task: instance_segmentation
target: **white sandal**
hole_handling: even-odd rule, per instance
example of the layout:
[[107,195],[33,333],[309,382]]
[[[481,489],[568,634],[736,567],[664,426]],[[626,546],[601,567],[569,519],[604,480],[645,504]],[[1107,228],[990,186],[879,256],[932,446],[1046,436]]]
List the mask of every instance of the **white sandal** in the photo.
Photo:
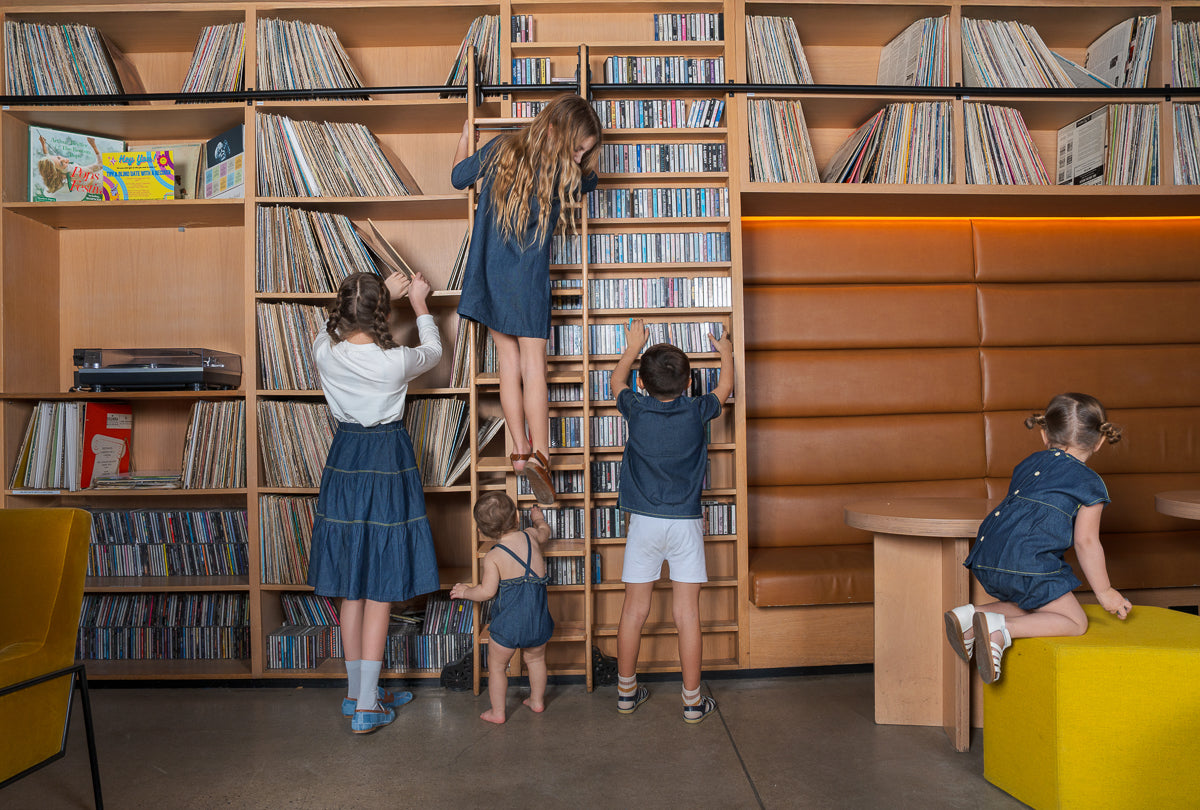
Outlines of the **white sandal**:
[[969,630],[973,630],[973,618],[976,612],[975,607],[970,603],[948,610],[944,615],[948,640],[953,650],[961,659],[969,664],[973,653],[974,643],[974,637],[968,639],[965,634]]
[[[975,661],[982,680],[985,684],[993,684],[1000,679],[1003,654],[1013,643],[1006,626],[1004,614],[981,611],[977,611],[973,620],[973,626],[976,639],[987,639],[990,643],[976,645]],[[1002,633],[1002,643],[991,641],[991,634],[998,631]]]

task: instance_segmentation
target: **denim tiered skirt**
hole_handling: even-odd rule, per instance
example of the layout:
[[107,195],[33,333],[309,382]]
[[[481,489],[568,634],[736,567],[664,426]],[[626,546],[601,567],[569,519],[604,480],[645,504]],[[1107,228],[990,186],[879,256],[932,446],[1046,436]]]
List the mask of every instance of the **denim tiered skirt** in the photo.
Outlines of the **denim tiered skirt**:
[[343,422],[338,425],[322,475],[311,546],[308,581],[318,595],[356,600],[403,601],[440,588],[434,546],[425,508],[424,494],[410,438],[401,421],[369,427]]

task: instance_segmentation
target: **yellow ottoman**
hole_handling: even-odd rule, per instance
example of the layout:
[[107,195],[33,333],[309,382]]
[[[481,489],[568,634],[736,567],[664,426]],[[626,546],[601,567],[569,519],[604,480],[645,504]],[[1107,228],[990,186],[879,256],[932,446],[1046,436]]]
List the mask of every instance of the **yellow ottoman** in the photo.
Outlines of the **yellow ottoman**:
[[1094,604],[1084,606],[1091,626],[1081,637],[1017,639],[1006,653],[1000,682],[984,688],[984,775],[988,781],[1034,808],[1156,808],[1197,808],[1200,797],[1200,617],[1160,608],[1137,605],[1124,623]]

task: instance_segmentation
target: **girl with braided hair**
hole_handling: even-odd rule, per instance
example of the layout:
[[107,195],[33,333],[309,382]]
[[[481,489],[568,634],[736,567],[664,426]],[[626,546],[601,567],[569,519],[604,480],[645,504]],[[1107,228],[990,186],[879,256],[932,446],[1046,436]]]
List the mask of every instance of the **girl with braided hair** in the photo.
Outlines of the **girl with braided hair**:
[[[369,733],[395,720],[395,708],[413,699],[410,692],[392,693],[377,686],[385,647],[391,602],[408,600],[439,589],[439,578],[419,471],[403,418],[408,383],[439,363],[442,353],[439,332],[425,302],[431,287],[419,273],[410,282],[397,272],[384,281],[370,273],[355,273],[342,280],[325,329],[313,340],[313,351],[328,406],[337,426],[321,479],[312,537],[308,581],[318,595],[342,599],[339,612],[348,683],[347,697],[342,701],[342,713],[355,733]],[[388,325],[392,304],[407,292],[415,317],[421,345],[415,348],[397,345]]]
[[1102,403],[1087,394],[1067,393],[1054,396],[1044,412],[1026,418],[1026,428],[1040,430],[1045,449],[1033,454],[1015,466],[1006,498],[984,519],[965,563],[995,602],[976,607],[968,603],[944,614],[949,642],[963,660],[974,658],[984,683],[993,683],[1000,678],[1002,657],[1014,638],[1084,635],[1088,627],[1087,618],[1072,590],[1081,584],[1064,558],[1065,551],[1073,546],[1082,569],[1098,602],[1105,610],[1124,620],[1132,604],[1111,586],[1099,537],[1101,510],[1110,500],[1102,478],[1087,466],[1087,460],[1105,444],[1119,441],[1122,433],[1108,421]]

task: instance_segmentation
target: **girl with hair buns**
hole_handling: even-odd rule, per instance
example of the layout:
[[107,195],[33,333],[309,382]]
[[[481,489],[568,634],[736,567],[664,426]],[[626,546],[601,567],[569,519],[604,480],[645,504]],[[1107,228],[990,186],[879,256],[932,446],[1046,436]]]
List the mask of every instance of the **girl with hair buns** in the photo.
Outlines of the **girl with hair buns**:
[[[342,599],[339,614],[349,689],[341,707],[354,733],[368,733],[395,720],[395,708],[413,699],[410,692],[392,693],[379,687],[391,602],[404,601],[439,589],[439,579],[420,477],[403,417],[408,382],[437,365],[442,353],[439,331],[425,303],[431,287],[419,273],[409,282],[398,272],[384,281],[371,273],[355,273],[342,280],[326,326],[313,340],[314,357],[330,412],[337,427],[322,474],[312,536],[308,581],[318,595]],[[407,291],[416,322],[421,345],[414,348],[396,345],[388,324],[393,304]]]
[[1132,604],[1111,586],[1099,537],[1101,510],[1110,499],[1101,477],[1087,466],[1087,460],[1105,444],[1120,441],[1120,430],[1108,422],[1102,403],[1087,394],[1067,393],[1053,397],[1043,414],[1030,416],[1025,422],[1027,429],[1039,428],[1045,449],[1029,456],[1015,467],[1006,498],[984,519],[965,563],[995,602],[976,607],[968,603],[945,613],[947,636],[954,650],[966,661],[974,657],[983,681],[989,685],[1000,678],[1002,657],[1014,638],[1083,635],[1089,626],[1087,618],[1072,590],[1081,584],[1063,557],[1073,545],[1082,570],[1102,608],[1124,620]]
[[466,121],[456,152],[451,178],[454,188],[463,189],[476,182],[481,182],[458,313],[488,328],[495,344],[499,369],[501,406],[514,451],[510,457],[514,471],[525,476],[540,505],[553,504],[556,496],[550,479],[548,404],[546,378],[546,344],[550,334],[551,292],[549,273],[551,238],[558,226],[574,227],[582,195],[595,189],[602,131],[597,115],[588,102],[576,95],[567,94],[553,98],[527,127],[497,137],[469,157],[471,124]]

